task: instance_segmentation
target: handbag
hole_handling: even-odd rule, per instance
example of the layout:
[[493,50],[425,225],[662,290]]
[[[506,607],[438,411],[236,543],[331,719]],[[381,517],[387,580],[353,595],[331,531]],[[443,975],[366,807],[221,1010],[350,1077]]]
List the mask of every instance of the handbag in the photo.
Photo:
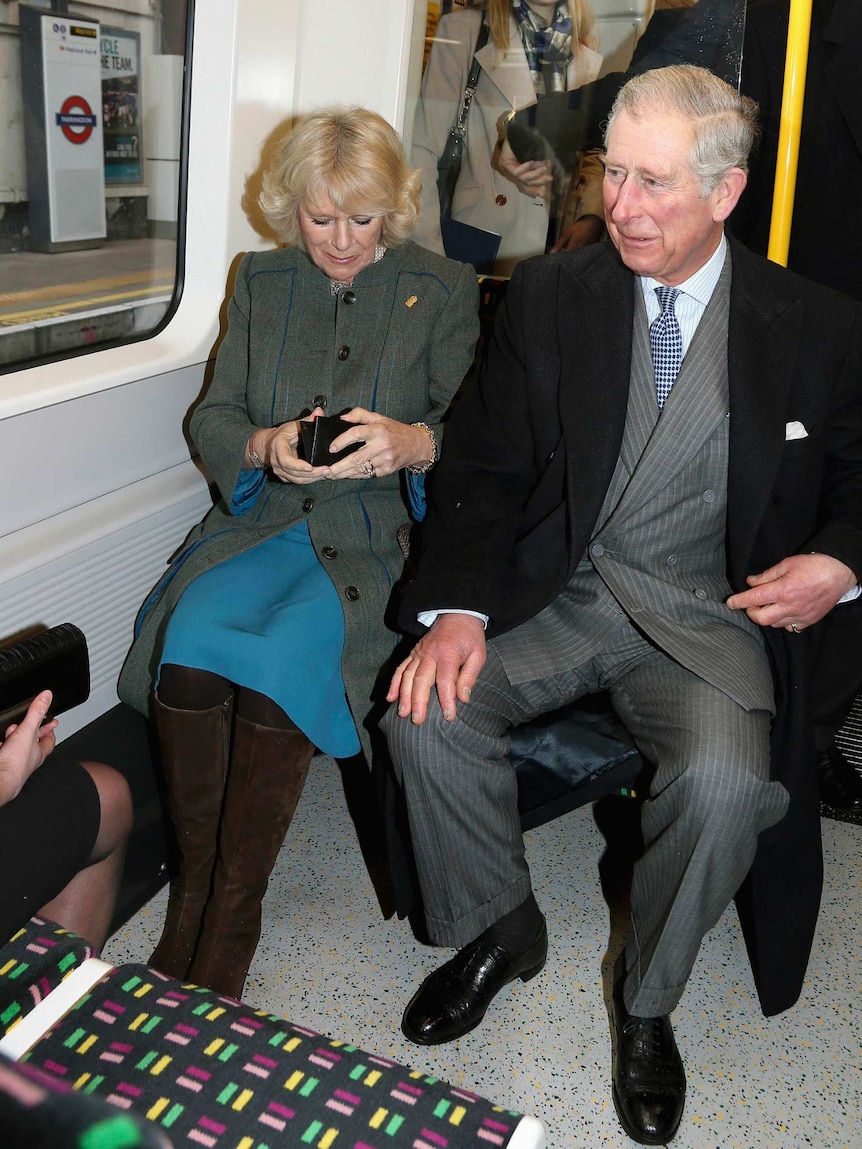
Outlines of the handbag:
[[480,65],[475,55],[488,41],[489,31],[485,16],[483,13],[480,29],[468,78],[456,118],[449,132],[444,150],[438,161],[437,170],[437,182],[440,205],[440,217],[441,221],[451,218],[451,214],[454,192],[461,169],[467,118],[479,79]]
[[20,723],[34,697],[43,690],[51,689],[53,697],[47,718],[54,717],[86,701],[90,692],[89,660],[86,637],[78,627],[69,622],[41,631],[19,641],[0,648],[0,740],[4,737],[6,728],[13,723]]
[[330,446],[334,439],[347,430],[357,426],[338,415],[319,416],[312,421],[301,420],[299,425],[302,448],[305,460],[315,466],[329,465],[336,462],[357,450],[363,445],[362,441],[357,441],[334,453],[330,451]]

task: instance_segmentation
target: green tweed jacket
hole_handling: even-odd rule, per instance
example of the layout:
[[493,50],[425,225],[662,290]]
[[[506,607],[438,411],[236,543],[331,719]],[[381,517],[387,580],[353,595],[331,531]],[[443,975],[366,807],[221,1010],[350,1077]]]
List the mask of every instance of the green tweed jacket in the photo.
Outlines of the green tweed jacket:
[[190,534],[142,608],[118,687],[122,700],[146,714],[166,624],[183,589],[201,573],[304,520],[320,562],[340,596],[346,622],[342,669],[348,699],[369,763],[372,751],[367,725],[379,678],[397,640],[387,607],[405,561],[396,536],[409,517],[404,474],[358,480],[323,481],[310,485],[283,484],[271,477],[247,514],[233,514],[229,506],[250,432],[298,417],[325,399],[327,414],[361,406],[406,423],[425,421],[442,441],[442,418],[471,363],[478,334],[478,291],[474,270],[407,242],[357,274],[351,292],[332,297],[329,280],[299,249],[247,254],[241,264],[229,310],[228,332],[219,350],[212,384],[190,421],[193,438],[222,498]]

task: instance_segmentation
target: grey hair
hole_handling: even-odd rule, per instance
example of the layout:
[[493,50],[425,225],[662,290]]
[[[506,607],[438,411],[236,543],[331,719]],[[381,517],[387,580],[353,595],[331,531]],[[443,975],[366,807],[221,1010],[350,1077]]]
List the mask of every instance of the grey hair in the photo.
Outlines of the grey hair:
[[709,196],[729,170],[736,167],[748,172],[748,157],[759,134],[758,104],[706,69],[692,65],[671,65],[642,73],[631,78],[619,91],[610,112],[604,134],[605,147],[612,127],[620,112],[625,111],[634,121],[651,112],[676,114],[691,121],[695,133],[689,162],[704,197]]

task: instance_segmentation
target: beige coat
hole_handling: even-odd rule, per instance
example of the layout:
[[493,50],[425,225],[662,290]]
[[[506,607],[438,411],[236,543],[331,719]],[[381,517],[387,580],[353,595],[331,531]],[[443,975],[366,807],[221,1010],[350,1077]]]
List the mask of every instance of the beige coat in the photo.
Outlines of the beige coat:
[[[520,259],[545,252],[550,207],[547,198],[526,196],[491,164],[498,139],[498,122],[503,114],[536,104],[536,94],[515,18],[510,16],[510,44],[504,55],[489,41],[476,55],[481,66],[477,88],[468,118],[461,171],[455,191],[452,215],[456,220],[502,236],[494,273],[508,276]],[[441,18],[425,73],[414,125],[411,161],[422,173],[423,195],[421,223],[414,237],[418,243],[442,254],[437,186],[437,164],[460,106],[480,28],[481,10],[456,10]],[[587,153],[581,161],[573,220],[589,214],[603,218],[601,184],[603,172],[597,154]],[[586,85],[598,77],[603,57],[582,45],[569,64],[567,80],[568,91]]]
[[283,484],[272,477],[248,514],[232,514],[227,506],[243,461],[246,442],[254,428],[274,426],[308,411],[325,396],[328,414],[359,405],[406,423],[425,421],[442,438],[441,420],[472,361],[478,331],[476,278],[471,269],[407,242],[356,275],[352,300],[332,298],[327,278],[300,249],[245,255],[230,308],[228,332],[218,354],[212,385],[191,419],[192,436],[223,497],[192,532],[142,609],[136,638],[120,676],[119,691],[122,699],[145,714],[166,624],[183,589],[200,573],[306,520],[314,549],[341,600],[346,625],[342,669],[349,703],[369,762],[371,746],[367,723],[376,681],[398,638],[386,609],[404,565],[397,533],[409,521],[403,472],[375,479],[324,481],[310,485]]

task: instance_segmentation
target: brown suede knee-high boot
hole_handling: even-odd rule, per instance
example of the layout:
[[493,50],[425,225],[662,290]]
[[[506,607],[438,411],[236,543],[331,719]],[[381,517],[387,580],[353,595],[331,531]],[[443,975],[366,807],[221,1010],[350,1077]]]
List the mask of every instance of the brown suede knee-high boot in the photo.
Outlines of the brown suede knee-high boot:
[[300,730],[266,727],[237,716],[221,822],[218,857],[212,894],[206,908],[203,927],[189,974],[189,980],[231,997],[240,998],[248,969],[258,944],[261,930],[261,904],[270,875],[302,790],[314,747]]
[[192,961],[201,927],[204,908],[210,893],[216,860],[219,822],[225,785],[232,721],[233,699],[232,694],[222,705],[204,710],[187,710],[168,707],[155,698],[154,705],[169,806],[180,856],[179,873],[171,882],[166,920],[161,939],[150,960],[152,966],[163,973],[184,980]]

